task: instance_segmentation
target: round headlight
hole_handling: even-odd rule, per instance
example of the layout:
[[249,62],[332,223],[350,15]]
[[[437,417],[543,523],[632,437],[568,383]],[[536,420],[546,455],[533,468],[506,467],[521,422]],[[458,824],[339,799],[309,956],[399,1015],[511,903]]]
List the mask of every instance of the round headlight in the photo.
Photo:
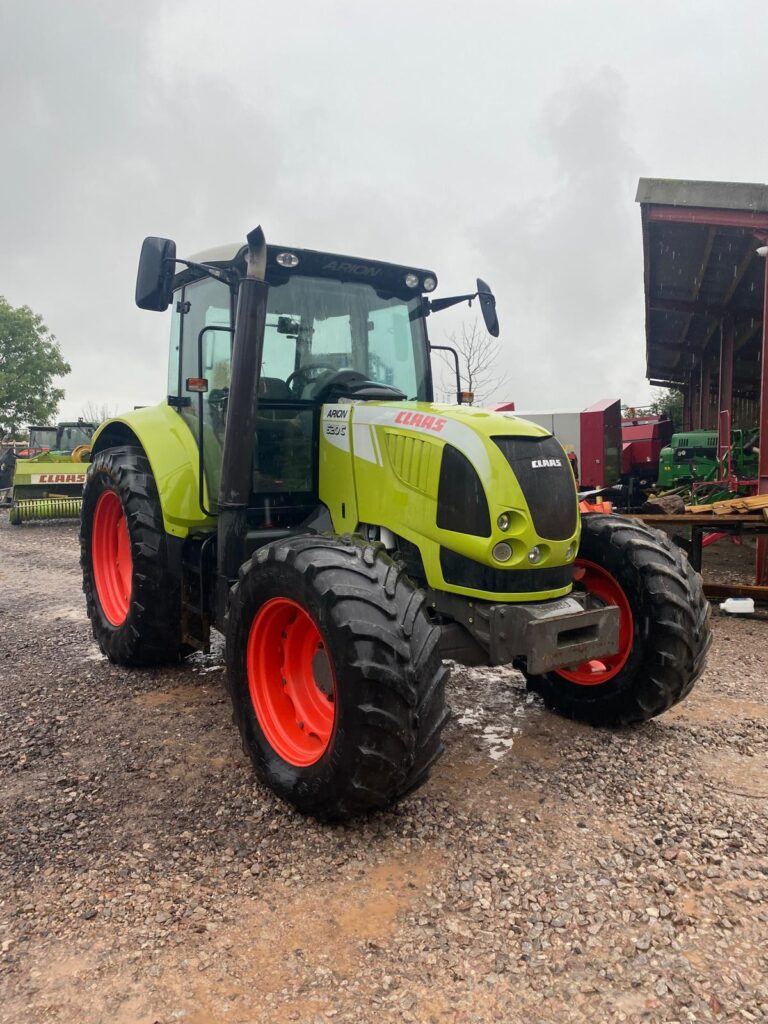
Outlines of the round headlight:
[[500,542],[496,544],[492,550],[493,557],[500,562],[504,562],[510,559],[512,555],[512,548],[508,542]]
[[287,268],[295,268],[299,263],[299,259],[295,254],[288,252],[281,252],[275,258],[277,263],[281,266]]
[[431,291],[435,289],[437,284],[436,279],[430,276],[424,277],[423,285],[424,291]]
[[413,289],[418,287],[419,283],[419,279],[417,275],[413,273],[408,273],[404,275],[404,279],[406,286]]
[[575,554],[575,547],[571,543],[566,551],[565,557],[566,561],[572,560]]
[[505,532],[509,529],[510,525],[510,517],[507,513],[503,513],[498,516],[497,521],[498,526],[501,531]]
[[528,553],[528,559],[530,563],[535,564],[541,561],[542,555],[540,548],[538,546],[534,546]]

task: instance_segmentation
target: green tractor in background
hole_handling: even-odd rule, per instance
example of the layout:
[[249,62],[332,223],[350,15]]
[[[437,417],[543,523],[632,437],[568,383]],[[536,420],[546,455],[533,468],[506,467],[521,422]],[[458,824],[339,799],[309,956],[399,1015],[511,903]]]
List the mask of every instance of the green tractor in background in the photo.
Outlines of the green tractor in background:
[[90,442],[97,425],[79,420],[75,422],[63,422],[53,426],[30,426],[29,447],[17,452],[12,483],[12,501],[9,513],[10,524],[20,525],[23,521],[77,518],[80,513],[82,492],[87,468],[85,463],[90,453]]
[[639,523],[609,515],[580,515],[573,474],[562,448],[546,429],[515,417],[462,406],[457,380],[457,405],[434,405],[427,317],[458,302],[478,300],[489,333],[499,335],[493,294],[482,280],[472,294],[433,299],[437,276],[420,268],[267,244],[259,227],[240,245],[224,247],[190,260],[178,260],[173,241],[148,237],[142,248],[135,298],[142,309],[173,309],[167,401],[102,423],[94,437],[81,517],[81,558],[88,612],[97,641],[113,663],[153,666],[208,647],[211,627],[225,634],[228,689],[242,740],[261,780],[301,811],[323,820],[341,820],[389,805],[424,783],[442,750],[441,733],[447,720],[445,661],[518,667],[551,709],[594,724],[622,725],[655,717],[686,696],[702,669],[711,637],[701,580],[665,536]]
[[693,430],[673,434],[667,447],[663,448],[660,453],[657,487],[664,491],[681,488],[691,494],[700,492],[702,501],[712,502],[733,497],[740,493],[748,493],[749,483],[758,480],[757,430],[732,429],[731,434],[731,445],[725,456],[721,483],[719,485],[718,444],[718,432],[710,430]]

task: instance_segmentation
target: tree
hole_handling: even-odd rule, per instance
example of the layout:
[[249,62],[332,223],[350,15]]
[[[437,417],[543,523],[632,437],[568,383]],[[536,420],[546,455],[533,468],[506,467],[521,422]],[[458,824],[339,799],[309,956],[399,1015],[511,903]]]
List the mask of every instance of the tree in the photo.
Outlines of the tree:
[[14,308],[0,295],[0,436],[18,437],[28,423],[47,423],[55,417],[59,403],[64,395],[64,390],[53,386],[54,378],[68,374],[72,368],[63,358],[57,341],[43,322],[42,317],[25,306]]
[[[455,332],[449,335],[450,344],[458,352],[461,390],[474,394],[470,404],[480,404],[497,391],[502,391],[508,381],[508,374],[499,374],[495,367],[498,354],[498,340],[487,333],[474,319],[469,325],[463,321],[459,333]],[[444,356],[446,364],[455,372],[455,367],[451,356]]]
[[86,422],[99,424],[112,417],[117,413],[117,407],[106,402],[100,403],[91,400],[83,405],[80,412],[80,418]]
[[657,399],[651,404],[651,409],[656,415],[665,416],[672,421],[674,428],[678,430],[683,430],[683,409],[684,401],[682,392],[675,389],[659,389],[661,393]]

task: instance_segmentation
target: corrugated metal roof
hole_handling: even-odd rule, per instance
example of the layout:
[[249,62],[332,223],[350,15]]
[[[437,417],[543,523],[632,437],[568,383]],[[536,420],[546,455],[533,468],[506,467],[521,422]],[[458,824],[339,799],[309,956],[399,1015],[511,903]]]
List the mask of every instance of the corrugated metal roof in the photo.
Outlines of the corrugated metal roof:
[[768,228],[768,185],[741,183],[640,179],[636,199],[641,203],[645,268],[647,378],[670,385],[687,383],[700,370],[702,359],[717,364],[721,325],[726,317],[734,325],[736,354],[734,394],[753,397],[758,386],[765,263],[756,253]]
[[635,202],[659,205],[697,207],[713,209],[734,210],[744,210],[760,212],[768,212],[768,185],[756,183],[749,183],[669,179],[657,178],[640,178]]

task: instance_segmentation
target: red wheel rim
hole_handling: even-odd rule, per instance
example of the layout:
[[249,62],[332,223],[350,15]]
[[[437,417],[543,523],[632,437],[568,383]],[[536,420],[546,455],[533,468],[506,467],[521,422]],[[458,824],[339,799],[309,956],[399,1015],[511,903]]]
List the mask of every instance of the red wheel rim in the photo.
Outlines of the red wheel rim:
[[255,617],[250,630],[247,648],[246,663],[250,697],[260,726],[271,747],[285,761],[294,766],[305,767],[316,763],[328,748],[334,727],[336,686],[332,665],[323,637],[311,616],[298,603],[286,598],[275,598],[266,602]]
[[129,612],[132,584],[132,560],[129,534],[125,514],[119,496],[113,491],[104,491],[99,498],[95,507],[92,530],[91,548],[94,579],[99,602],[106,618],[113,626],[120,626],[125,620]]
[[557,674],[563,678],[579,685],[589,686],[602,684],[616,676],[626,664],[632,649],[634,630],[633,616],[625,592],[613,575],[597,564],[582,558],[575,561],[574,581],[590,593],[606,604],[618,606],[620,610],[619,637],[619,648],[617,653],[599,660],[586,661],[570,669],[558,669]]

